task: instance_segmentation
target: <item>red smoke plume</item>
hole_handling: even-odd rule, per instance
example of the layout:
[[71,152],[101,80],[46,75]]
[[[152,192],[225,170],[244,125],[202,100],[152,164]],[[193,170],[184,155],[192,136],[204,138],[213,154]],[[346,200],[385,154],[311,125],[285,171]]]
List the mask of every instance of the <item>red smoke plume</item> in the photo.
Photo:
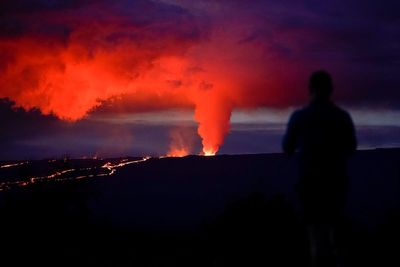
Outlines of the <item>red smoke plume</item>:
[[192,134],[188,129],[182,128],[178,128],[180,129],[174,129],[174,130],[170,132],[170,137],[171,141],[169,150],[167,154],[167,157],[184,157],[190,154],[191,153],[191,149],[193,142]]

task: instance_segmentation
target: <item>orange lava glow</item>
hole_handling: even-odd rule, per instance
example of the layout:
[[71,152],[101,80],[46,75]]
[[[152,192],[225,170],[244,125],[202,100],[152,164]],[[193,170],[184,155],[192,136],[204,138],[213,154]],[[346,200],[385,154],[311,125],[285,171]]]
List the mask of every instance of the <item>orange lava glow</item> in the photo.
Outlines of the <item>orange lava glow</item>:
[[189,152],[184,148],[180,148],[182,149],[176,148],[178,149],[173,149],[168,152],[167,157],[184,157],[189,155]]
[[172,130],[170,133],[170,139],[171,141],[170,145],[169,150],[166,157],[183,157],[188,156],[191,152],[191,148],[193,140],[192,139],[192,133],[188,131],[183,128],[179,128]]
[[204,149],[203,151],[203,155],[208,157],[211,156],[215,156],[217,151],[215,150],[210,150]]

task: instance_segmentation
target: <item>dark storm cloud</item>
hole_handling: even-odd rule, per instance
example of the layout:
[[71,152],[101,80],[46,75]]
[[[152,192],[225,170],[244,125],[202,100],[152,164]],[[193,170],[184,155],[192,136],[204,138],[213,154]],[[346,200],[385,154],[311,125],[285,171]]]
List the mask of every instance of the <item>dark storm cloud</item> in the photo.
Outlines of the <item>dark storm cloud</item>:
[[379,103],[385,105],[391,105],[396,108],[400,108],[400,77],[398,73],[400,65],[400,17],[395,10],[400,10],[400,2],[396,1],[331,1],[327,2],[311,1],[309,7],[315,17],[308,24],[301,26],[311,35],[307,35],[299,54],[304,56],[299,60],[307,60],[307,57],[319,61],[329,61],[336,65],[334,70],[338,79],[338,83],[344,90],[340,92],[341,99],[354,103],[368,102],[372,104]]
[[53,135],[57,130],[62,130],[62,124],[59,120],[52,116],[43,116],[37,108],[30,111],[26,111],[21,108],[15,108],[14,103],[6,99],[0,99],[0,121],[1,125],[0,136],[0,160],[13,159],[22,159],[30,154],[29,148],[21,143],[27,140],[31,140],[44,135],[49,136]]
[[[107,24],[117,21],[123,26],[133,25],[142,26],[157,23],[162,23],[168,20],[175,21],[179,29],[179,17],[189,15],[185,10],[179,7],[153,1],[145,0],[124,0],[120,1],[104,0],[63,0],[59,1],[45,0],[5,0],[0,3],[0,37],[18,37],[27,34],[41,34],[54,37],[67,35],[75,27],[90,20]],[[162,25],[159,25],[160,34],[163,29]],[[124,19],[116,20],[116,15]],[[196,32],[194,28],[190,35]],[[169,30],[174,30],[170,26]]]
[[42,115],[40,111],[36,109],[33,109],[29,111],[25,111],[24,109],[14,107],[14,103],[6,99],[0,99],[0,119],[1,123],[0,140],[0,144],[3,145],[15,139],[23,138],[23,137],[28,135],[32,137],[32,136],[44,134],[42,129],[51,134],[52,128],[57,128],[61,125],[58,119],[52,116],[46,116]]
[[61,10],[69,8],[73,8],[78,7],[84,4],[87,4],[96,1],[92,0],[20,0],[6,1],[8,0],[0,2],[0,14],[12,14],[29,13],[38,11],[55,10]]
[[[400,5],[400,1],[361,1],[357,0],[347,1],[342,0],[328,1],[297,1],[293,0],[279,1],[269,1],[265,0],[247,1],[235,0],[231,1],[219,0],[228,12],[220,16],[221,20],[241,18],[240,23],[248,25],[249,31],[247,35],[238,39],[239,43],[253,43],[264,47],[267,55],[266,59],[273,60],[283,66],[288,72],[284,74],[288,79],[301,68],[305,70],[303,76],[315,69],[325,68],[333,73],[337,87],[337,97],[344,102],[357,105],[379,105],[400,108],[400,78],[398,74],[400,67],[400,16],[398,12]],[[299,94],[295,89],[292,93]],[[297,67],[290,67],[291,63]]]

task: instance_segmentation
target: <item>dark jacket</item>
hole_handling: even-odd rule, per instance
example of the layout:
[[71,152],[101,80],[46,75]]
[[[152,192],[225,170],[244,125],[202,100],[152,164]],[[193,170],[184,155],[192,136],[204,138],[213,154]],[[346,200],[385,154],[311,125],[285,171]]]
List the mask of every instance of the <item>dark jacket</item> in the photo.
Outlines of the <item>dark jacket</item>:
[[288,154],[292,154],[298,150],[300,176],[342,176],[346,175],[346,160],[349,155],[354,152],[357,146],[354,127],[352,120],[349,114],[345,111],[329,101],[323,102],[314,101],[307,106],[294,112],[291,117],[288,124],[286,133],[283,140],[283,150]]

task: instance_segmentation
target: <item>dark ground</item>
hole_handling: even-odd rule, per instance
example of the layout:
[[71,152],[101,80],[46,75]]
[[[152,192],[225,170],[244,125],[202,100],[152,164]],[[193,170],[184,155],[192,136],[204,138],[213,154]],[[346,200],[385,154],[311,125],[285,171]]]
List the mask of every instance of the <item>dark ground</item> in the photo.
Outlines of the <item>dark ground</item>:
[[[1,234],[0,266],[245,266],[308,266],[307,240],[299,209],[295,187],[296,180],[295,161],[278,154],[197,157],[154,159],[120,168],[115,175],[68,181],[38,183],[22,187],[16,187],[0,192]],[[340,239],[341,259],[348,266],[400,266],[400,148],[358,152],[351,161],[349,170],[351,181],[346,217],[342,224]],[[40,170],[45,173],[45,162],[39,161],[23,167],[16,172],[26,178]],[[59,170],[77,166],[102,166],[103,161],[71,161],[57,162]]]

